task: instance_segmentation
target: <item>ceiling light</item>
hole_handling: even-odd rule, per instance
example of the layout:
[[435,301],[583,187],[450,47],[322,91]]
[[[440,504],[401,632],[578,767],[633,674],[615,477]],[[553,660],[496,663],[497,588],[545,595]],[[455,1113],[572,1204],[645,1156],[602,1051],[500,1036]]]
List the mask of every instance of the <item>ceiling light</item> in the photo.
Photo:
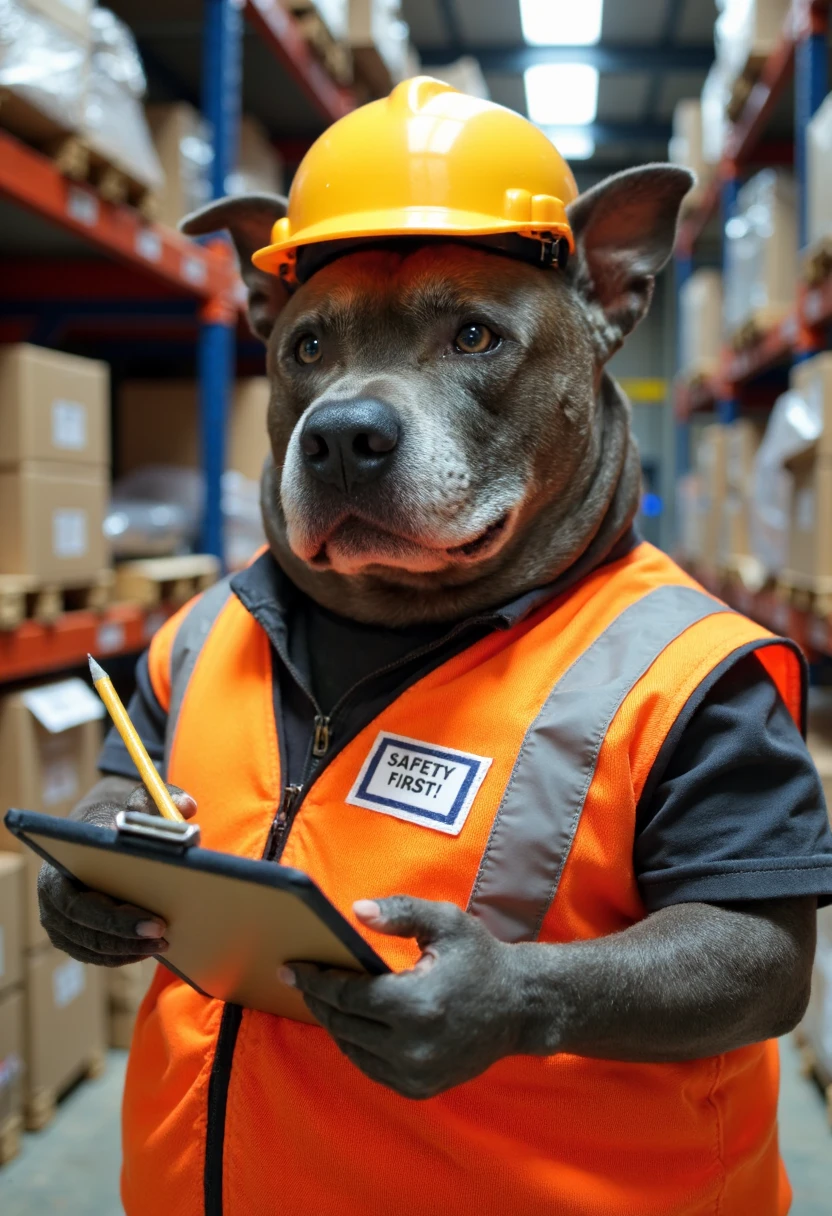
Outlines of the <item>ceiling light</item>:
[[541,64],[527,68],[524,74],[528,116],[534,122],[540,125],[583,125],[593,122],[596,117],[599,74],[597,69],[589,65],[574,64]]
[[603,0],[520,0],[522,31],[526,43],[534,45],[593,45],[599,42],[601,34]]
[[568,160],[583,160],[590,159],[594,156],[596,148],[595,142],[590,129],[582,127],[566,128],[548,128],[546,133],[562,156]]

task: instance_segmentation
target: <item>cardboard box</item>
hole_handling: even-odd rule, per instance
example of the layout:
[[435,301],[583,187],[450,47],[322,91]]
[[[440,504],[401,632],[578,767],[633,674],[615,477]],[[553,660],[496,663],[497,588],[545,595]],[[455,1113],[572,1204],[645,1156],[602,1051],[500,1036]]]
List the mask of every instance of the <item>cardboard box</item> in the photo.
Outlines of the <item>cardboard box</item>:
[[243,115],[240,125],[237,165],[235,171],[226,178],[226,189],[228,194],[257,193],[283,194],[285,172],[282,159],[272,144],[265,126],[251,116]]
[[686,374],[711,375],[718,370],[724,338],[722,316],[723,309],[722,274],[714,270],[698,270],[689,278],[680,291],[681,371]]
[[723,567],[731,567],[737,558],[744,558],[752,556],[750,528],[750,512],[747,498],[729,487],[722,504],[722,519],[718,552],[718,566]]
[[23,1108],[24,1053],[24,998],[20,988],[13,988],[0,995],[0,1134],[4,1131],[11,1121],[19,1119]]
[[808,242],[810,246],[832,235],[832,95],[830,93],[807,125],[807,174]]
[[165,174],[165,183],[158,195],[158,220],[174,229],[182,217],[206,204],[211,198],[210,176],[213,154],[209,124],[195,108],[186,102],[179,102],[167,105],[153,105],[145,108],[155,148]]
[[727,427],[726,447],[726,481],[728,488],[744,496],[748,496],[752,481],[755,458],[765,432],[765,423],[747,418],[738,419]]
[[794,365],[790,374],[790,387],[806,399],[810,412],[818,418],[822,425],[822,430],[814,449],[819,456],[832,456],[832,352],[823,352],[811,358]]
[[105,997],[102,969],[81,963],[48,945],[27,955],[25,1001],[26,1016],[25,1055],[26,1066],[25,1097],[27,1105],[37,1110],[41,1103],[50,1103],[98,1056],[106,1050]]
[[669,158],[672,162],[688,168],[697,175],[697,181],[694,190],[702,188],[709,174],[709,168],[704,159],[703,142],[702,106],[699,98],[686,98],[677,102],[673,115],[673,132],[669,148]]
[[789,522],[787,567],[788,575],[797,585],[812,587],[820,580],[832,577],[832,455],[819,455],[814,448],[787,463],[793,477],[793,489]]
[[59,682],[9,694],[0,699],[0,848],[23,855],[23,936],[26,949],[36,948],[48,941],[40,923],[37,896],[37,875],[40,868],[40,860],[6,830],[1,818],[11,806],[65,817],[98,780],[97,762],[102,740],[102,707],[96,695],[79,679]]
[[25,7],[43,16],[63,29],[86,41],[90,39],[90,26],[89,19],[95,0],[25,0]]
[[[181,381],[128,381],[123,384],[118,399],[118,468],[121,475],[143,466],[157,464],[196,468],[200,467],[200,447],[196,382]],[[251,480],[259,482],[263,463],[270,449],[266,426],[269,392],[268,381],[265,376],[237,381],[228,427],[226,467],[235,470]]]
[[709,424],[702,429],[696,449],[695,461],[699,482],[699,534],[700,556],[703,565],[711,570],[719,564],[721,554],[721,540],[723,525],[723,509],[727,488],[727,428],[721,424]]
[[399,0],[350,0],[348,40],[352,50],[356,70],[376,96],[385,96],[393,85],[406,78],[409,46],[407,26],[402,22]]
[[64,466],[56,463],[27,461],[16,468],[0,471],[0,573],[31,576],[44,584],[54,583],[60,586],[82,585],[85,580],[100,574],[109,565],[109,548],[103,530],[109,495],[109,474],[105,468]]
[[17,853],[0,852],[0,995],[20,983],[23,977],[22,969],[23,947],[23,881],[24,865],[23,860]]
[[109,1043],[112,1048],[130,1049],[134,1027],[139,1008],[155,976],[157,964],[152,958],[140,962],[109,970],[107,974],[107,981],[109,1004]]
[[739,191],[736,213],[725,226],[724,318],[727,331],[732,336],[749,323],[766,330],[781,320],[795,307],[798,272],[797,201],[793,176],[784,170],[766,169],[751,178]]
[[75,465],[108,465],[110,461],[109,407],[110,395],[108,366],[98,361],[60,353],[25,344],[0,347],[0,464],[7,468],[25,460],[52,461]]

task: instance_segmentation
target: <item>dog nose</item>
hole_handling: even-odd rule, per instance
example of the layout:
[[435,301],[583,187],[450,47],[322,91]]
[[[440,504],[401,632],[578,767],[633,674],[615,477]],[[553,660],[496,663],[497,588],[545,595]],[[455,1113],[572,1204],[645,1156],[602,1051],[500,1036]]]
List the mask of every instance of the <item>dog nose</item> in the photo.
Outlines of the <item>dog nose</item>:
[[318,479],[347,493],[353,486],[377,480],[392,464],[400,433],[400,422],[397,414],[390,406],[373,399],[354,399],[321,404],[307,419],[300,434],[300,444],[305,465]]

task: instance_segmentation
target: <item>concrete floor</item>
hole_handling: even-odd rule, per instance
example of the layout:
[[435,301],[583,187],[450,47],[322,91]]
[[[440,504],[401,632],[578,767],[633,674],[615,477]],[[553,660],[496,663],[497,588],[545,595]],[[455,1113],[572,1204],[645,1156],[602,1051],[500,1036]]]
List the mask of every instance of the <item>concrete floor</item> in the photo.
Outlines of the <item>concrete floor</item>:
[[[0,1172],[0,1212],[5,1216],[121,1216],[122,1210],[117,1194],[120,1149],[118,1115],[127,1053],[112,1051],[104,1077],[82,1085],[61,1104],[58,1115],[48,1130],[25,1137],[21,1156]],[[782,1040],[781,1145],[796,1197],[789,1216],[828,1216],[832,1208],[832,1133],[827,1123],[823,1100],[815,1087],[800,1077],[797,1054],[790,1040]]]

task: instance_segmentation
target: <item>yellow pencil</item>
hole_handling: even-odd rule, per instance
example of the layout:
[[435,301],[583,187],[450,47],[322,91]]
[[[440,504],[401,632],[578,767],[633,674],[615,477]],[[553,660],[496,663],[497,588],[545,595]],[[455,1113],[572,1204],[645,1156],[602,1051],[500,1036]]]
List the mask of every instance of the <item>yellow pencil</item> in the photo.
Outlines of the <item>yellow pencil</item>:
[[130,718],[109,677],[98,663],[88,654],[89,666],[95,688],[105,705],[118,732],[137,768],[143,782],[161,815],[168,820],[184,821],[184,817],[178,809],[148,754]]

